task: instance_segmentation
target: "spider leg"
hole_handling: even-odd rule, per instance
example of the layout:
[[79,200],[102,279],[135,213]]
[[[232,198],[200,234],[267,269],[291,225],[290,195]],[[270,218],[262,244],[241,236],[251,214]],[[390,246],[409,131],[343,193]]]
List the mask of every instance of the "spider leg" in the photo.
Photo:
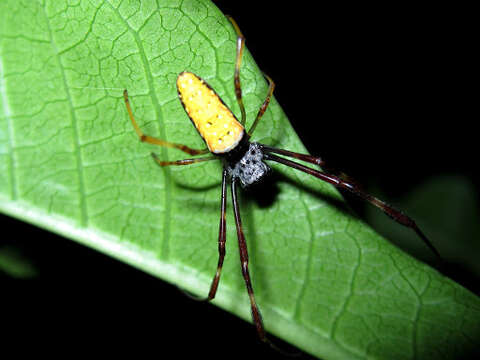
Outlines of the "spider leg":
[[[237,48],[235,65],[234,80],[235,94],[240,108],[241,114],[241,124],[245,126],[246,120],[246,113],[242,98],[242,92],[240,78],[240,71],[242,60],[245,42],[245,38],[240,29],[238,25],[233,18],[227,15],[227,17],[232,24],[237,34]],[[248,135],[252,135],[260,119],[263,115],[268,107],[275,87],[275,83],[268,75],[264,74],[267,79],[269,83],[269,87],[266,99],[260,108],[258,113],[254,122],[248,131]]]
[[198,158],[191,159],[187,159],[172,161],[166,161],[160,160],[156,154],[155,153],[151,153],[152,156],[156,163],[160,166],[181,165],[189,165],[194,163],[207,161],[219,159],[214,156]]
[[355,179],[353,179],[349,176],[336,168],[326,164],[324,160],[319,157],[294,152],[283,149],[275,148],[263,144],[259,144],[264,151],[270,153],[274,153],[283,155],[288,157],[292,157],[296,159],[316,165],[320,166],[323,170],[332,175],[338,176],[340,178],[346,181],[350,181],[352,183],[356,183],[360,189],[361,185],[357,183]]
[[219,282],[222,268],[226,251],[225,252],[226,234],[226,209],[227,201],[226,197],[227,191],[226,185],[227,181],[227,171],[228,170],[224,169],[222,179],[221,206],[221,211],[219,229],[218,247],[219,255],[217,269],[213,280],[211,284],[209,293],[206,301],[210,301],[215,297]]
[[180,150],[191,155],[197,155],[209,153],[209,149],[193,149],[185,145],[181,144],[173,143],[154,137],[147,135],[145,135],[138,125],[134,117],[130,104],[127,90],[124,90],[124,99],[127,110],[128,113],[135,130],[141,142],[146,142],[152,144],[166,147],[175,148]]
[[237,198],[237,178],[232,178],[231,184],[232,198],[238,241],[242,273],[246,286],[250,301],[253,321],[260,339],[264,342],[269,342],[266,335],[260,311],[255,300],[254,293],[248,268],[248,252],[240,216],[239,206]]
[[264,74],[264,75],[267,79],[269,83],[269,87],[266,99],[265,98],[264,102],[260,108],[258,113],[252,125],[248,131],[248,135],[251,136],[253,133],[260,119],[263,115],[267,109],[269,104],[275,87],[275,83],[274,82],[268,75]]
[[240,71],[242,60],[243,53],[244,49],[245,39],[238,25],[232,17],[226,16],[232,24],[237,34],[236,55],[235,65],[234,80],[235,93],[237,101],[239,105],[241,113],[241,124],[245,126],[246,118],[246,113],[242,98],[242,94],[240,78]]
[[321,158],[312,156],[307,154],[302,154],[282,149],[275,148],[262,144],[260,144],[261,148],[267,153],[275,153],[290,157],[296,158],[296,159],[317,165],[322,167],[325,166],[325,163]]
[[[306,173],[316,177],[335,186],[335,187],[346,190],[352,193],[380,209],[382,211],[388,216],[401,225],[411,228],[440,260],[442,259],[439,253],[433,245],[423,233],[416,224],[414,220],[399,210],[396,209],[390,205],[366,192],[361,188],[355,182],[341,178],[341,177],[315,170],[311,168],[281,157],[274,155],[268,151],[268,147],[264,147],[265,153],[265,159],[275,161]],[[275,152],[288,156],[292,156],[298,159],[319,165],[323,162],[318,158],[318,162],[312,162],[316,159],[308,155],[296,154],[283,150],[275,149]]]

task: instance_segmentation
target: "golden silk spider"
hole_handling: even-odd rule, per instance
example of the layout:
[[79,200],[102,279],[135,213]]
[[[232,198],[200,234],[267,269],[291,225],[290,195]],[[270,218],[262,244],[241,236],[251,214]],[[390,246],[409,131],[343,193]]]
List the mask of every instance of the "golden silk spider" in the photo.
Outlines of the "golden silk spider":
[[252,317],[259,337],[262,341],[268,342],[259,308],[256,302],[248,267],[248,251],[242,226],[237,195],[237,186],[247,187],[256,184],[270,172],[270,168],[265,161],[274,161],[309,174],[338,188],[352,193],[375,206],[398,223],[414,230],[430,249],[439,257],[439,253],[410,217],[361,189],[356,183],[342,176],[338,176],[326,171],[320,171],[285,158],[289,157],[328,169],[321,158],[277,148],[249,141],[259,121],[267,109],[274,90],[274,82],[266,75],[269,85],[267,95],[248,131],[245,132],[246,114],[242,98],[242,91],[240,81],[240,71],[245,39],[235,21],[229,17],[237,35],[234,81],[235,94],[241,113],[240,122],[223,101],[205,81],[193,73],[186,71],[179,74],[176,83],[179,97],[186,112],[199,133],[207,145],[207,149],[193,149],[183,144],[173,143],[144,134],[136,122],[129,102],[127,90],[124,91],[124,98],[129,117],[138,136],[142,142],[178,149],[191,155],[202,155],[210,152],[210,156],[171,161],[160,160],[153,152],[152,156],[159,166],[184,165],[213,160],[223,161],[218,249],[219,254],[217,268],[206,301],[214,299],[218,287],[225,254],[226,232],[227,183],[230,182],[234,215],[238,240],[242,273],[250,300]]

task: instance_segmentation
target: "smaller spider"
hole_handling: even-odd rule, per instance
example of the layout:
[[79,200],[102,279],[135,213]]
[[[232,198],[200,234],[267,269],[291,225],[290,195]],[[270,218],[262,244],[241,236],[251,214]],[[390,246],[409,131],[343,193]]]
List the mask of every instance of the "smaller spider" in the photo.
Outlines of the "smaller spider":
[[275,148],[255,142],[249,141],[259,121],[269,105],[274,89],[274,82],[266,75],[269,85],[268,93],[253,123],[247,132],[245,130],[246,114],[242,98],[242,93],[239,76],[245,39],[235,21],[228,16],[237,34],[237,42],[234,80],[235,94],[241,113],[240,122],[212,88],[202,79],[193,73],[185,71],[179,74],[177,78],[178,95],[186,112],[199,133],[207,145],[206,149],[193,149],[185,145],[170,142],[144,134],[136,122],[129,102],[127,90],[124,91],[124,99],[129,116],[137,134],[142,142],[178,149],[191,155],[211,154],[210,156],[173,161],[163,161],[152,152],[152,156],[159,166],[184,165],[213,160],[221,160],[223,164],[221,199],[221,209],[218,244],[219,255],[217,269],[206,300],[210,302],[215,296],[219,282],[225,254],[226,228],[227,182],[231,183],[232,200],[239,247],[242,273],[250,300],[252,316],[258,335],[262,341],[268,341],[259,309],[256,303],[248,266],[248,252],[241,221],[237,196],[237,186],[239,182],[243,188],[256,184],[270,172],[270,168],[265,161],[275,161],[314,176],[340,189],[346,190],[371,203],[397,222],[414,230],[432,251],[439,257],[439,253],[410,217],[379,199],[365,192],[353,181],[325,172],[313,169],[275,154],[293,158],[325,168],[327,167],[321,158]]

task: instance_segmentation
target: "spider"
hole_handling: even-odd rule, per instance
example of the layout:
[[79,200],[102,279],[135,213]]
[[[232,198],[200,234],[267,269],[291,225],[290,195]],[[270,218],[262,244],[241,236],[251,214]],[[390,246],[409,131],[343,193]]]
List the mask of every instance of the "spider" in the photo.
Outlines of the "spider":
[[267,109],[273,93],[275,85],[272,79],[266,75],[269,85],[267,95],[248,131],[245,131],[246,113],[242,98],[242,92],[240,80],[240,71],[245,39],[238,25],[231,17],[227,16],[234,28],[237,35],[234,80],[235,95],[241,112],[240,122],[213,89],[200,77],[188,71],[180,72],[176,81],[179,98],[188,116],[207,145],[207,149],[193,149],[183,144],[173,143],[144,134],[136,122],[129,102],[127,90],[124,90],[124,99],[129,117],[140,140],[148,143],[166,147],[175,148],[191,155],[203,155],[210,152],[209,156],[172,161],[165,161],[158,158],[155,153],[150,154],[159,166],[186,165],[213,160],[221,160],[223,164],[218,249],[219,254],[217,268],[206,301],[214,299],[219,283],[225,255],[226,229],[227,183],[230,182],[234,215],[238,240],[242,273],[249,297],[253,322],[259,337],[263,342],[268,342],[260,311],[256,302],[248,267],[249,261],[247,247],[242,225],[237,197],[237,188],[239,183],[244,188],[254,185],[263,179],[271,170],[266,161],[274,161],[309,174],[338,188],[352,193],[375,206],[398,223],[414,230],[430,249],[440,258],[439,253],[413,220],[405,214],[363,190],[353,180],[324,171],[320,171],[285,158],[288,157],[319,166],[324,169],[329,169],[321,158],[277,148],[249,141],[259,121]]

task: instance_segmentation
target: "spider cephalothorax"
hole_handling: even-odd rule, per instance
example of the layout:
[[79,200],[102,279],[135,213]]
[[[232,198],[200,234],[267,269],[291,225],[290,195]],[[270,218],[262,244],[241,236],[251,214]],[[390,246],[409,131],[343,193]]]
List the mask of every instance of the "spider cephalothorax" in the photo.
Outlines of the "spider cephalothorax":
[[271,169],[264,161],[264,154],[261,145],[255,142],[249,142],[247,152],[246,150],[241,158],[233,162],[228,162],[226,163],[228,174],[233,178],[239,178],[242,187],[247,187],[260,181],[263,177],[267,175]]

